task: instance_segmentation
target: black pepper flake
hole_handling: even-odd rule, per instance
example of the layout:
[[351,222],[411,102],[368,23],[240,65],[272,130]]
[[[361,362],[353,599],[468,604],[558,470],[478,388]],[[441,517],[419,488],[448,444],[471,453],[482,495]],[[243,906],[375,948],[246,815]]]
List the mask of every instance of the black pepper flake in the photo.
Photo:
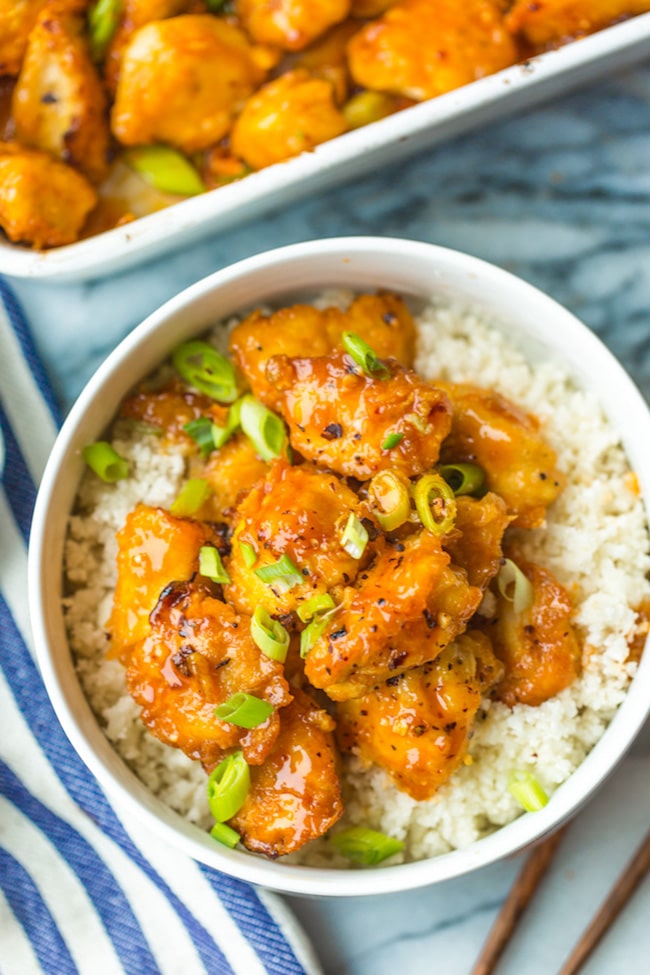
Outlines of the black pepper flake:
[[383,606],[385,604],[386,600],[382,597],[380,597],[377,601],[377,605],[379,606]]
[[547,477],[546,473],[542,472],[540,472],[539,475],[540,479],[543,481],[547,479]]
[[431,629],[435,628],[436,624],[436,621],[434,617],[428,609],[424,609],[423,614],[428,628]]
[[195,652],[191,645],[187,644],[178,649],[180,650],[172,655],[172,662],[176,668],[183,676],[188,677],[192,676],[192,672],[188,660],[189,657]]
[[445,732],[448,733],[452,732],[456,727],[458,723],[454,721],[447,724],[444,727]]
[[42,104],[57,104],[58,100],[57,96],[51,92],[47,92],[42,95],[40,100]]
[[230,663],[231,658],[227,656],[217,664],[215,666],[215,670],[218,670],[226,666]]
[[336,631],[331,634],[330,639],[333,641],[337,640],[347,635],[347,628],[343,627]]

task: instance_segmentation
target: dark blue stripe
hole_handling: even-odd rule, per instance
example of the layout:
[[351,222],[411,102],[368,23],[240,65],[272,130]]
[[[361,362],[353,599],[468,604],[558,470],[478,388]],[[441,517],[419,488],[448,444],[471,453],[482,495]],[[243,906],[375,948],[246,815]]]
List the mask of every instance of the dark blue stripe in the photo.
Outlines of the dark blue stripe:
[[2,482],[10,506],[23,538],[27,543],[36,493],[30,474],[0,399],[0,427],[4,439],[5,449],[5,462]]
[[[209,975],[234,975],[218,944],[153,868],[131,840],[108,803],[98,785],[68,741],[52,709],[40,677],[4,600],[0,594],[0,659],[0,663],[17,703],[34,736],[72,798],[110,838],[118,843],[167,898],[187,930]],[[253,891],[247,887],[247,897],[257,899]]]
[[45,401],[57,426],[61,425],[62,415],[52,389],[50,381],[43,367],[37,352],[31,335],[26,325],[26,320],[19,303],[6,281],[0,276],[0,297],[22,351]]
[[87,893],[113,944],[127,975],[159,975],[160,970],[143,935],[142,931],[123,892],[110,871],[91,845],[69,824],[57,816],[30,793],[7,765],[0,759],[0,793],[6,797],[36,826],[46,835],[61,857],[77,875]]
[[44,972],[56,972],[56,975],[78,975],[78,970],[48,908],[31,878],[19,862],[12,857],[7,851],[0,847],[0,883],[8,903],[16,918],[22,926]]

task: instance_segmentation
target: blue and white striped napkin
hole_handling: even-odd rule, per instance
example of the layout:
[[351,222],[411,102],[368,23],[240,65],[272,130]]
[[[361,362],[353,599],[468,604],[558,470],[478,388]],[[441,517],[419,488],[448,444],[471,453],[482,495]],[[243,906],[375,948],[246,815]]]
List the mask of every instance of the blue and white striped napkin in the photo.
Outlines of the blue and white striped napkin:
[[65,736],[50,705],[33,658],[27,608],[26,551],[36,489],[60,420],[53,393],[35,351],[19,306],[8,287],[0,279],[0,464],[4,440],[4,469],[0,491],[0,975],[228,975],[317,975],[319,968],[304,936],[280,899],[204,867],[166,847],[136,824],[122,821]]

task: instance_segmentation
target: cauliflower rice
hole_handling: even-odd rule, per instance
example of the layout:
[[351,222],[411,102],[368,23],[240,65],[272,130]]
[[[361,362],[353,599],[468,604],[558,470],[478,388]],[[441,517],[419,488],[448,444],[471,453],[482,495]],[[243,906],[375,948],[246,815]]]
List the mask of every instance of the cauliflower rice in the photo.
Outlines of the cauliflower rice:
[[[357,757],[344,757],[344,825],[363,824],[405,841],[404,851],[389,862],[423,859],[469,845],[522,813],[506,786],[512,770],[532,772],[550,796],[572,773],[602,735],[624,697],[637,666],[629,657],[629,643],[645,634],[647,623],[635,610],[650,600],[650,554],[644,509],[617,434],[605,418],[594,395],[578,390],[556,362],[541,362],[532,367],[506,336],[474,310],[431,304],[416,316],[418,343],[415,369],[423,378],[475,383],[495,389],[541,419],[544,435],[558,455],[558,467],[567,475],[567,487],[549,510],[545,528],[521,533],[525,557],[546,565],[571,592],[576,606],[574,621],[583,643],[582,673],[569,688],[537,707],[483,701],[465,763],[431,800],[418,802],[399,790],[380,767],[364,768]],[[206,775],[199,764],[153,738],[139,720],[139,709],[126,692],[123,665],[105,657],[107,641],[104,626],[109,615],[116,576],[116,534],[137,502],[168,508],[178,494],[186,472],[182,454],[160,449],[159,439],[118,421],[112,431],[113,446],[130,463],[131,477],[110,486],[88,471],[82,479],[65,549],[66,624],[80,680],[107,738],[140,779],[165,803],[202,828],[212,824],[205,794]],[[348,867],[322,838],[289,859],[315,866]],[[315,304],[346,306],[352,295],[340,292],[324,294]],[[211,339],[223,347],[225,329],[218,325]]]

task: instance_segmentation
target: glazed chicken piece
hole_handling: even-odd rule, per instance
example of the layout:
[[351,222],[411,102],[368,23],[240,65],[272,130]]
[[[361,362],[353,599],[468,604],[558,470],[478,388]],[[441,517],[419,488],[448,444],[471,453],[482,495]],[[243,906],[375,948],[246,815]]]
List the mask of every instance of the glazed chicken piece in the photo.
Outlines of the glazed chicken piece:
[[411,315],[403,301],[396,295],[384,293],[377,295],[361,295],[355,298],[344,313],[334,306],[321,310],[309,305],[298,304],[282,308],[269,315],[259,310],[254,311],[235,327],[230,337],[230,352],[258,398],[273,410],[281,409],[283,394],[266,376],[266,365],[273,356],[299,357],[307,348],[313,356],[325,356],[340,344],[343,331],[353,331],[369,344],[379,357],[393,357],[406,366],[412,366],[415,342],[415,326]]
[[231,511],[244,495],[268,474],[268,464],[259,457],[249,440],[242,434],[238,434],[233,437],[220,449],[211,453],[205,462],[198,459],[190,476],[206,479],[212,488],[213,494],[210,500],[219,518],[231,521]]
[[504,533],[512,519],[507,513],[506,506],[502,499],[496,494],[489,493],[479,500],[471,497],[463,496],[456,498],[457,514],[453,532],[443,541],[443,546],[450,555],[453,562],[465,570],[470,584],[485,590],[500,568],[502,556],[502,541]]
[[564,485],[564,477],[556,468],[556,454],[539,434],[539,421],[496,392],[469,385],[440,382],[439,386],[447,393],[453,405],[453,419],[451,433],[443,445],[441,457],[443,463],[475,462],[485,470],[487,487],[502,497],[514,518],[513,525],[524,528],[534,528],[544,524],[545,510],[558,496]]
[[0,143],[0,226],[12,242],[29,244],[36,248],[59,246],[72,243],[77,240],[86,218],[97,202],[96,191],[81,174],[45,153],[24,149],[5,143]]
[[[129,693],[142,709],[141,717],[148,730],[162,741],[177,748],[209,769],[221,760],[225,751],[240,747],[248,764],[259,765],[267,759],[280,731],[280,712],[292,699],[281,663],[272,660],[261,652],[250,635],[250,620],[237,615],[232,607],[215,597],[216,588],[203,581],[171,583],[164,588],[149,618],[148,635],[122,655]],[[248,693],[271,704],[275,711],[257,728],[246,729],[216,718],[214,709],[238,692]]]
[[312,76],[306,70],[298,69],[286,73],[265,85],[248,99],[233,128],[231,142],[234,154],[244,160],[252,169],[258,170],[312,150],[318,145],[343,133],[347,127],[344,117],[334,103],[334,88],[328,80]]
[[333,25],[345,19],[350,10],[350,0],[236,0],[236,12],[251,37],[259,43],[273,45],[288,51],[295,51],[304,48]]
[[235,116],[263,78],[265,72],[257,63],[254,51],[242,31],[222,19],[209,15],[184,15],[144,25],[133,35],[124,53],[111,120],[113,133],[125,145],[130,146],[162,141],[190,154],[206,148],[227,134]]
[[13,94],[12,109],[18,141],[27,146],[46,151],[79,169],[93,182],[99,182],[108,172],[109,135],[106,98],[90,54],[86,34],[87,0],[47,0],[40,12],[30,35],[20,74]]
[[[343,548],[341,540],[350,512],[356,512],[361,519],[365,514],[363,505],[352,491],[336,477],[328,473],[315,470],[308,465],[292,467],[277,461],[270,469],[266,478],[251,490],[236,512],[231,556],[226,565],[233,583],[224,588],[225,597],[241,612],[252,614],[259,604],[271,615],[283,615],[294,611],[300,603],[318,593],[354,579],[360,563]],[[286,553],[304,579],[287,589],[280,583],[264,583],[255,571],[275,563]],[[241,546],[243,542],[252,546],[257,555],[256,562],[248,568]]]
[[352,0],[351,11],[351,15],[356,18],[367,18],[379,16],[392,6],[396,4],[397,0]]
[[340,105],[348,98],[351,81],[347,56],[347,44],[350,39],[359,29],[359,24],[353,20],[346,20],[334,27],[307,48],[291,56],[291,67],[306,69],[313,76],[327,80],[333,85],[335,102]]
[[335,612],[322,636],[317,640],[306,658],[305,673],[312,685],[325,691],[332,700],[343,701],[362,696],[372,687],[405,670],[431,661],[464,629],[483,598],[480,589],[469,586],[464,571],[449,564],[449,555],[443,551],[438,537],[425,530],[380,553],[371,567],[361,572],[354,587],[345,588],[340,608]]
[[539,0],[533,4],[528,0],[515,0],[505,19],[506,25],[513,34],[521,34],[536,50],[543,50],[561,45],[574,39],[594,32],[620,20],[650,11],[650,0]]
[[46,0],[0,0],[0,76],[14,76],[18,75],[27,44],[28,36]]
[[162,20],[188,12],[196,5],[190,0],[123,0],[119,22],[105,55],[103,69],[106,86],[113,95],[116,89],[123,54],[133,34],[140,28],[154,21]]
[[495,653],[505,666],[505,674],[494,695],[510,707],[518,703],[537,706],[569,686],[579,673],[581,652],[579,640],[571,623],[573,605],[569,594],[547,569],[516,557],[515,562],[533,586],[533,603],[529,608],[517,615],[513,604],[496,591],[498,606],[493,617],[482,627],[492,640]]
[[460,636],[444,650],[436,661],[391,678],[362,697],[339,705],[337,713],[337,738],[343,750],[354,750],[366,763],[375,763],[390,773],[398,787],[417,800],[429,799],[460,765],[467,751],[475,716],[482,700],[504,670],[492,651],[489,639],[480,633],[472,632]]
[[516,45],[503,25],[502,4],[497,0],[473,0],[460,4],[454,0],[403,0],[387,10],[383,17],[364,26],[348,45],[351,74],[357,84],[367,88],[400,94],[419,101],[435,97],[509,66],[517,60]]
[[[448,434],[451,424],[451,407],[445,392],[423,381],[392,359],[386,361],[386,378],[366,375],[347,353],[338,352],[324,357],[291,359],[281,356],[272,358],[267,365],[267,377],[283,395],[281,411],[289,426],[291,445],[305,457],[340,474],[366,480],[379,471],[389,468],[410,478],[430,469],[437,461],[441,442]],[[402,434],[402,440],[393,449],[382,449],[389,434]]]
[[334,720],[305,693],[296,691],[294,701],[280,713],[281,726],[279,735],[271,753],[263,765],[251,769],[251,788],[243,806],[229,824],[240,833],[244,845],[250,850],[273,858],[296,851],[310,840],[321,836],[341,817],[343,810],[338,772],[338,759],[333,734]]
[[145,387],[138,390],[122,402],[120,412],[122,418],[135,420],[159,429],[163,433],[167,441],[184,446],[188,451],[197,449],[197,444],[183,428],[186,424],[203,416],[220,425],[225,425],[227,417],[227,408],[222,407],[209,397],[188,389],[178,380],[174,379],[160,389],[150,390]]

